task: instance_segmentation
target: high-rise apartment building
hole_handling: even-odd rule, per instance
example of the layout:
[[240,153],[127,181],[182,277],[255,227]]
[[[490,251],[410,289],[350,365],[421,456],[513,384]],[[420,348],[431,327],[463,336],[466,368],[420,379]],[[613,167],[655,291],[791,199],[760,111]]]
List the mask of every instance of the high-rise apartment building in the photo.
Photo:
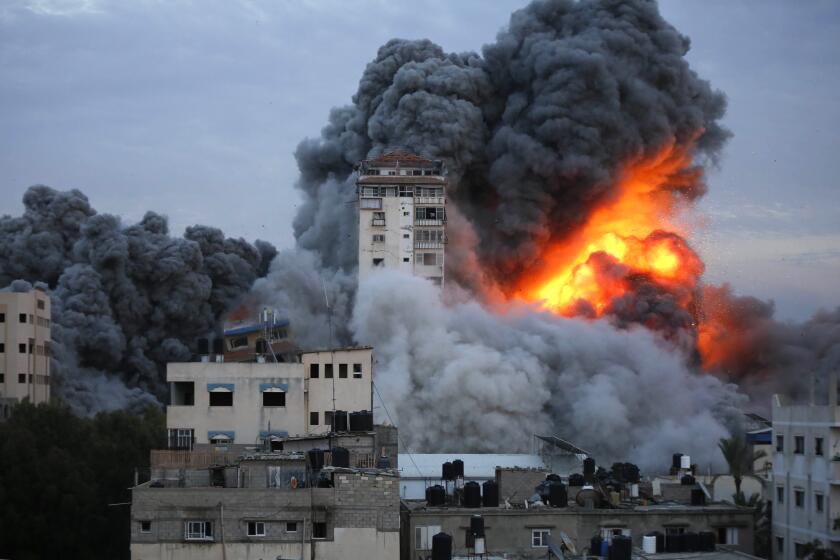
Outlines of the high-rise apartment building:
[[359,279],[365,279],[377,266],[401,270],[430,280],[441,287],[444,281],[446,230],[446,193],[447,181],[442,161],[434,161],[403,151],[393,151],[360,163],[358,167],[357,189],[359,208]]
[[50,401],[50,360],[49,356],[51,307],[49,296],[41,290],[33,289],[27,292],[0,292],[0,420],[8,417],[14,404],[25,399],[34,404]]

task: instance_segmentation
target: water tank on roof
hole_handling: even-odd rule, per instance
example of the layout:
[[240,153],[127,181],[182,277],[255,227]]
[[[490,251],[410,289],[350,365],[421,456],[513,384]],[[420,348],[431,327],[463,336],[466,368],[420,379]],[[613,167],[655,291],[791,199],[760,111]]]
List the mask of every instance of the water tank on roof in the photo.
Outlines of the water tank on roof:
[[594,556],[600,556],[601,552],[601,548],[603,540],[600,535],[596,535],[591,538],[590,543],[590,548],[589,555]]
[[200,355],[209,355],[209,340],[206,338],[199,338],[197,342],[197,353]]
[[680,453],[676,453],[672,455],[672,469],[680,469],[681,465],[681,460],[682,454]]
[[447,461],[442,464],[442,471],[441,479],[449,481],[454,479],[453,468],[452,463]]
[[429,496],[428,503],[431,506],[442,506],[445,504],[446,496],[446,491],[444,487],[440,485],[434,485],[429,488],[428,498]]
[[546,476],[546,480],[559,482],[563,482],[560,476],[556,474],[552,473]]
[[346,448],[340,447],[334,447],[332,450],[332,466],[336,467],[349,468],[350,464],[350,456],[349,452]]
[[452,556],[452,536],[442,532],[433,536],[432,541],[432,560],[451,560]]
[[594,482],[595,476],[595,471],[596,465],[595,460],[588,456],[583,462],[583,474],[585,483],[590,484]]
[[257,339],[256,342],[256,346],[255,350],[257,354],[263,354],[267,353],[267,345],[264,339]]
[[222,354],[224,353],[224,349],[223,340],[222,338],[217,338],[213,339],[213,354]]
[[483,507],[499,507],[499,495],[498,484],[493,480],[487,480],[482,484],[483,498]]
[[643,538],[643,549],[644,553],[649,554],[654,554],[657,552],[657,548],[656,537],[652,535],[645,535]]
[[479,484],[474,481],[469,481],[464,486],[463,503],[464,507],[471,508],[477,508],[481,507],[481,489]]
[[558,508],[560,507],[565,508],[568,504],[568,496],[566,486],[561,482],[551,481],[549,487],[549,502],[552,507]]
[[691,463],[690,456],[688,455],[682,455],[680,458],[680,468],[683,469],[687,470],[691,468]]
[[691,475],[689,474],[685,474],[687,475],[682,476],[680,480],[681,485],[683,485],[690,486],[695,484],[696,482],[695,478]]
[[320,449],[310,449],[308,452],[309,463],[312,470],[320,470],[324,465],[324,450]]
[[485,537],[485,530],[483,517],[480,515],[472,515],[470,521],[470,530],[471,534],[475,537]]
[[628,536],[619,535],[612,537],[608,556],[609,560],[631,560],[632,548],[632,539]]
[[685,532],[686,548],[686,552],[696,552],[700,550],[700,542],[698,533],[694,532]]
[[657,531],[647,533],[648,537],[649,536],[655,537],[656,541],[656,552],[661,553],[665,552],[665,536],[663,532]]
[[713,552],[715,549],[715,533],[708,531],[703,531],[698,534],[699,544],[699,550],[703,552]]
[[349,413],[349,427],[350,431],[373,431],[373,417],[371,411],[360,411]]
[[336,410],[333,415],[333,432],[344,432],[348,431],[348,416],[346,411]]
[[461,477],[462,479],[464,476],[464,463],[461,459],[457,459],[452,462],[453,476],[455,478]]
[[391,469],[391,464],[389,456],[381,456],[377,459],[376,466],[377,469]]
[[704,506],[706,503],[706,496],[704,491],[700,488],[693,488],[691,491],[691,506]]

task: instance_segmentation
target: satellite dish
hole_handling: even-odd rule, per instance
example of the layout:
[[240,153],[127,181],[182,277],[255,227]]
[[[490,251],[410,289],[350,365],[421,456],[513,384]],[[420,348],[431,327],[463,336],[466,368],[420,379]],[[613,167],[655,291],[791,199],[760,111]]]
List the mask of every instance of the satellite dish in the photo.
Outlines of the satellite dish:
[[576,547],[575,547],[574,543],[570,537],[565,533],[561,531],[559,534],[561,540],[563,544],[568,550],[572,555],[577,555]]

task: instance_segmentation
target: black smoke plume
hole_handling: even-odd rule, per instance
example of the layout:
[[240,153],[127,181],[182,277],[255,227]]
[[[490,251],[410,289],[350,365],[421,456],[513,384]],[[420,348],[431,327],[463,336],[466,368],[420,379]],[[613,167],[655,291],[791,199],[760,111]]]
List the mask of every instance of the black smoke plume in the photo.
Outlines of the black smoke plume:
[[169,236],[167,218],[149,211],[138,224],[123,226],[117,217],[96,212],[79,190],[61,192],[42,185],[28,188],[23,199],[25,209],[22,217],[0,216],[0,287],[12,283],[12,289],[28,290],[28,283],[41,282],[52,298],[53,373],[57,392],[80,414],[119,408],[136,408],[165,396],[164,370],[166,362],[190,359],[195,339],[217,330],[220,317],[248,292],[255,279],[266,271],[276,252],[273,246],[259,240],[254,246],[241,239],[226,238],[219,229],[202,226],[189,227],[182,238]]

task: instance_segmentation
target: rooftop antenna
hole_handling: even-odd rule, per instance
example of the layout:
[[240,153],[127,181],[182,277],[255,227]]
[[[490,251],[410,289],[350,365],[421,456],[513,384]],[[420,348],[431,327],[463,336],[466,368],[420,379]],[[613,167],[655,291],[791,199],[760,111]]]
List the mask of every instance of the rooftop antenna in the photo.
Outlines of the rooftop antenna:
[[322,286],[328,318],[329,340],[329,347],[331,355],[331,363],[330,361],[332,380],[332,422],[331,431],[334,431],[336,424],[336,420],[335,416],[336,412],[335,383],[335,378],[336,374],[334,364],[334,355],[332,335],[332,309],[329,304],[328,296],[324,279],[322,277]]

